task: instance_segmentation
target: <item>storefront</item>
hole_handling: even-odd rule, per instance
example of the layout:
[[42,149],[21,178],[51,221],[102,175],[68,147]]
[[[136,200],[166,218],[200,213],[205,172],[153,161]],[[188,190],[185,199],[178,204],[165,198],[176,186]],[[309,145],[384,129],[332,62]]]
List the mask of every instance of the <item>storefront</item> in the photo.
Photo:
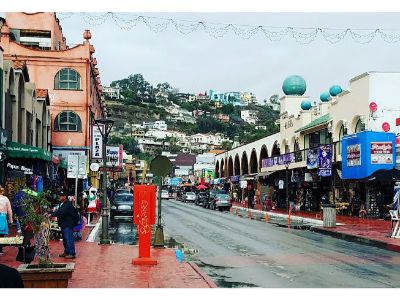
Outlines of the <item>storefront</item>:
[[356,134],[343,137],[342,144],[342,171],[341,175],[346,184],[345,200],[349,201],[350,205],[356,208],[360,207],[366,209],[368,217],[383,218],[386,212],[386,206],[391,204],[393,198],[394,184],[397,180],[400,180],[399,171],[395,169],[395,152],[396,138],[394,133],[365,131]]
[[27,187],[40,192],[51,188],[52,182],[53,168],[52,157],[51,153],[40,148],[8,141],[4,150],[6,158],[3,163],[4,169],[4,177],[5,193],[11,200],[14,194],[22,188],[20,187]]

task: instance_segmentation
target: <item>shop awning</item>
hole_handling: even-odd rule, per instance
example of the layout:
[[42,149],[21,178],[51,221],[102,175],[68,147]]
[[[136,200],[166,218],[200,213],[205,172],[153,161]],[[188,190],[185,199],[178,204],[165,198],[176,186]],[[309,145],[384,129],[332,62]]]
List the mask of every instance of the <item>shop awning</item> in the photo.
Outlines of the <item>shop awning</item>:
[[330,115],[331,114],[326,114],[318,118],[306,125],[302,127],[295,131],[296,133],[298,132],[302,132],[327,123],[331,120]]
[[277,171],[267,171],[265,172],[261,172],[256,175],[256,177],[267,177],[274,173],[275,172]]
[[62,159],[61,161],[60,159],[60,163],[59,167],[66,169],[68,168],[68,164],[66,160]]
[[27,145],[9,141],[7,141],[5,152],[8,157],[18,158],[37,159],[41,160],[50,161],[52,160],[52,154],[49,152],[40,148]]
[[388,170],[380,170],[376,171],[369,176],[365,178],[361,179],[357,179],[358,182],[375,182],[384,184],[385,183],[390,183],[394,181],[400,180],[400,170],[396,169],[392,169]]

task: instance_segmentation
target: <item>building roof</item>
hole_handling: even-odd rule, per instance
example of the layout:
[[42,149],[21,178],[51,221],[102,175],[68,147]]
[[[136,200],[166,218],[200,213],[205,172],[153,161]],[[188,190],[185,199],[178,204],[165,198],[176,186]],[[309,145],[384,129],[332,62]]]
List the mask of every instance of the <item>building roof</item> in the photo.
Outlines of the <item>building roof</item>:
[[225,150],[210,150],[208,153],[214,154],[219,155],[217,154],[221,154],[227,151]]
[[295,132],[299,132],[304,131],[329,122],[331,119],[330,114],[328,113],[314,120],[308,124],[302,127],[295,131]]

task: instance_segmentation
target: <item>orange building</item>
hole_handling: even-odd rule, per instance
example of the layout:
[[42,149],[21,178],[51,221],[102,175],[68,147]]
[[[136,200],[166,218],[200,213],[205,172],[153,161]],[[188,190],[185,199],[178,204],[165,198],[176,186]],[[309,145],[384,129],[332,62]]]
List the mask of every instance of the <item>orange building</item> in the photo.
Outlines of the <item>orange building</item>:
[[4,49],[4,60],[17,61],[23,61],[27,65],[31,81],[41,88],[47,89],[50,101],[51,125],[51,146],[53,154],[66,158],[70,153],[85,154],[89,157],[90,142],[91,136],[90,125],[92,121],[91,113],[97,118],[104,117],[105,109],[101,97],[102,88],[99,75],[96,58],[92,55],[96,52],[94,46],[90,44],[91,34],[89,30],[85,30],[83,34],[83,42],[73,47],[68,46],[58,19],[55,13],[42,12],[38,13],[7,13],[2,25],[1,32],[0,46]]

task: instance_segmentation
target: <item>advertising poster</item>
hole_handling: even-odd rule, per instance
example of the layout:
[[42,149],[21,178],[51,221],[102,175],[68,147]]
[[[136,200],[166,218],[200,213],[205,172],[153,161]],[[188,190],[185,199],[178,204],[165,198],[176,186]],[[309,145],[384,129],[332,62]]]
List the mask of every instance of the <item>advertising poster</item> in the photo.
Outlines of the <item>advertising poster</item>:
[[318,148],[312,148],[314,149],[309,149],[307,152],[307,169],[314,169],[318,167]]
[[370,150],[371,156],[371,164],[393,164],[393,147],[392,142],[371,142],[371,146]]
[[332,152],[331,145],[321,145],[318,150],[318,175],[324,177],[331,176],[332,174]]
[[357,166],[361,166],[361,144],[354,144],[352,145],[348,145],[346,150],[347,154],[347,166],[350,167]]

